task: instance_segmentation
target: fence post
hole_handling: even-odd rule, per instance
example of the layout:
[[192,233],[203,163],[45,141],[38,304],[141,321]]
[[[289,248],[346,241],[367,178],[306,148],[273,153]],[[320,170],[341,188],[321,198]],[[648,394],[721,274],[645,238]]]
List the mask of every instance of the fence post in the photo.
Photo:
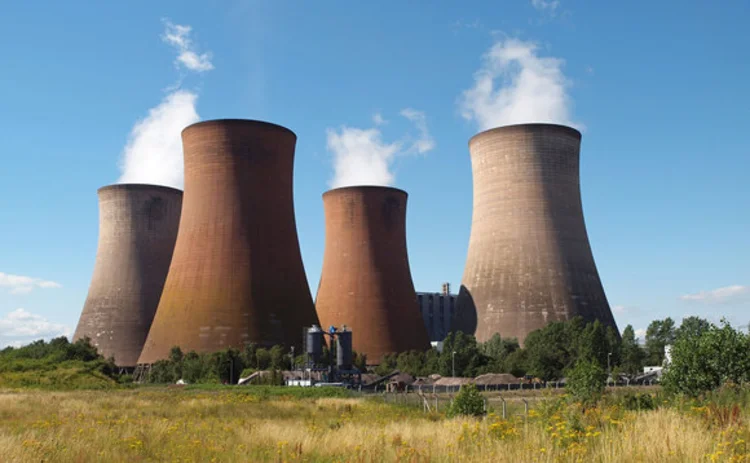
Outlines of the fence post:
[[528,401],[524,398],[522,398],[522,399],[524,403],[525,417],[527,421],[528,418]]
[[501,396],[500,397],[500,398],[502,402],[502,415],[503,419],[506,419],[507,417],[507,408],[505,399]]

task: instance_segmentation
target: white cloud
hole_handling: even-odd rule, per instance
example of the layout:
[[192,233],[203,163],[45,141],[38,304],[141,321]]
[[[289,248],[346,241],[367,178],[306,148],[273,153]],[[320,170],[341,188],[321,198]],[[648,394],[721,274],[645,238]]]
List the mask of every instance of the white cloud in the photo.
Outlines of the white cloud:
[[416,127],[419,132],[419,136],[410,149],[411,151],[415,151],[421,154],[434,149],[435,145],[434,140],[429,133],[424,112],[412,109],[413,108],[406,108],[401,111],[400,114],[415,124]]
[[387,123],[387,122],[380,113],[375,113],[373,116],[373,123],[377,126],[383,125]]
[[[182,188],[184,183],[184,171],[181,131],[187,126],[200,120],[196,107],[198,95],[193,91],[181,89],[179,83],[170,88],[169,92],[157,106],[150,109],[146,117],[136,122],[130,133],[120,161],[121,176],[118,183],[147,183]],[[197,54],[190,38],[191,26],[174,24],[165,19],[165,31],[161,39],[176,48],[178,52],[177,63],[192,71],[201,72],[213,69],[210,59],[211,53]]]
[[627,312],[627,308],[625,306],[621,305],[617,305],[612,307],[613,312],[619,314],[623,314]]
[[712,303],[725,303],[737,301],[745,296],[750,295],[750,287],[741,285],[733,285],[706,291],[701,291],[697,293],[683,295],[679,299],[686,301],[711,304]]
[[539,122],[556,123],[580,128],[580,124],[576,124],[571,120],[570,109],[571,102],[566,90],[569,84],[562,71],[564,61],[559,58],[538,56],[538,46],[532,42],[527,42],[516,39],[504,39],[494,44],[483,57],[483,62],[479,70],[474,74],[474,86],[463,92],[459,100],[461,114],[465,119],[476,122],[481,131],[503,125]]
[[[391,170],[391,165],[396,155],[416,152],[422,154],[434,149],[435,143],[428,131],[424,113],[407,107],[400,114],[415,124],[419,135],[412,143],[408,143],[406,137],[390,143],[384,141],[380,129],[376,128],[365,129],[343,126],[338,129],[327,129],[327,148],[333,155],[334,178],[330,182],[331,188],[359,185],[373,185],[392,186],[395,181],[395,176]],[[381,114],[375,114],[372,119],[377,126],[385,121]]]
[[197,72],[204,72],[214,69],[211,59],[212,55],[210,52],[199,54],[195,51],[190,35],[192,28],[191,26],[173,24],[169,20],[165,20],[165,31],[162,38],[165,42],[173,46],[179,52],[175,63],[179,68],[180,64],[189,70]]
[[559,0],[531,0],[532,6],[538,11],[544,13],[548,13],[554,15],[555,10],[559,7]]
[[122,173],[119,183],[143,183],[163,185],[182,189],[184,181],[183,174],[183,159],[181,135],[182,129],[200,119],[196,109],[197,94],[186,90],[178,90],[167,95],[159,105],[149,110],[148,116],[137,122],[132,129],[122,156],[121,167]]
[[647,331],[645,328],[638,328],[640,329],[635,329],[634,332],[636,338],[641,344],[645,343],[645,339]]
[[41,316],[30,312],[22,308],[9,312],[5,317],[0,318],[0,347],[11,345],[16,347],[25,344],[34,340],[44,338],[46,339],[61,336],[66,336],[70,337],[71,333],[70,328],[62,324],[53,323]]
[[62,287],[61,283],[31,277],[8,274],[0,272],[0,288],[8,288],[11,294],[25,294],[30,292],[35,288],[49,289]]

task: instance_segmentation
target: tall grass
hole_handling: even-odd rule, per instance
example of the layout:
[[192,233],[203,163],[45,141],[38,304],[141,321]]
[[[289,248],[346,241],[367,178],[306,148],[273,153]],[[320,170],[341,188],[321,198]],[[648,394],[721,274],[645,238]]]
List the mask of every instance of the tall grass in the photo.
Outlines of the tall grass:
[[[640,461],[680,462],[689,461],[750,461],[746,441],[750,439],[745,421],[746,409],[739,409],[739,421],[717,422],[703,407],[663,408],[647,411],[632,411],[613,405],[584,408],[558,400],[540,401],[526,419],[518,415],[506,421],[491,413],[486,419],[445,419],[441,414],[427,414],[411,407],[395,407],[376,400],[354,397],[296,397],[280,388],[257,389],[177,390],[149,388],[136,390],[54,392],[34,390],[0,392],[0,458],[3,462],[194,461],[246,462],[251,461],[364,461],[368,462],[391,461],[495,461],[554,462],[558,461],[605,462]],[[307,394],[330,394],[326,391]]]

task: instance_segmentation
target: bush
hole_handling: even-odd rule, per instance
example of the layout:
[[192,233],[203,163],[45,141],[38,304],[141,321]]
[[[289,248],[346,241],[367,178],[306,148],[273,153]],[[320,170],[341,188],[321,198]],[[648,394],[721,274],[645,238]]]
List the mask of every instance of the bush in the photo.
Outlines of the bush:
[[474,384],[462,385],[460,390],[449,407],[446,413],[447,417],[464,416],[482,416],[486,413],[485,408],[484,399]]
[[607,373],[598,362],[591,360],[579,360],[572,369],[568,372],[566,387],[573,398],[584,403],[592,403],[598,400],[604,392]]
[[653,410],[656,406],[654,399],[649,393],[637,393],[628,392],[619,399],[619,405],[626,410]]

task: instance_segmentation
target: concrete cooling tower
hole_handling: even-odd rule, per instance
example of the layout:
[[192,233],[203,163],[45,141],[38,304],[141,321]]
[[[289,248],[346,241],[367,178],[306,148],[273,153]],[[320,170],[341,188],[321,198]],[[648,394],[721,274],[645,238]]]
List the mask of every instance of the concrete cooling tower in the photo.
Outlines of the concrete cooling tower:
[[322,273],[316,300],[316,308],[323,327],[347,325],[352,330],[354,351],[367,354],[368,364],[379,364],[383,355],[390,352],[401,352],[414,349],[425,350],[429,348],[429,339],[420,315],[407,255],[405,219],[407,195],[404,191],[392,188],[373,186],[357,186],[333,189],[323,195],[326,229],[325,249]]
[[167,357],[172,346],[179,346],[183,351],[210,352],[232,347],[241,349],[248,343],[269,346],[279,344],[300,346],[304,327],[318,323],[302,262],[295,221],[292,182],[296,135],[286,128],[270,123],[246,120],[216,120],[193,124],[182,131],[185,173],[185,189],[182,215],[174,254],[156,316],[139,360],[140,364],[150,364]]
[[131,184],[117,184],[98,189],[99,205],[99,239],[94,271],[88,294],[73,340],[89,337],[102,355],[114,358],[117,365],[123,367],[135,367],[154,317],[173,253],[181,213],[182,191],[171,188],[151,185]]
[[527,334],[553,321],[560,321],[579,315],[589,322],[598,319],[603,323],[616,328],[594,261],[584,222],[579,183],[579,154],[581,133],[569,127],[547,124],[524,124],[496,128],[477,134],[469,142],[473,173],[474,197],[472,225],[468,253],[453,326],[462,331],[475,334],[478,341],[487,341],[497,332],[503,337],[515,337],[522,343]]

